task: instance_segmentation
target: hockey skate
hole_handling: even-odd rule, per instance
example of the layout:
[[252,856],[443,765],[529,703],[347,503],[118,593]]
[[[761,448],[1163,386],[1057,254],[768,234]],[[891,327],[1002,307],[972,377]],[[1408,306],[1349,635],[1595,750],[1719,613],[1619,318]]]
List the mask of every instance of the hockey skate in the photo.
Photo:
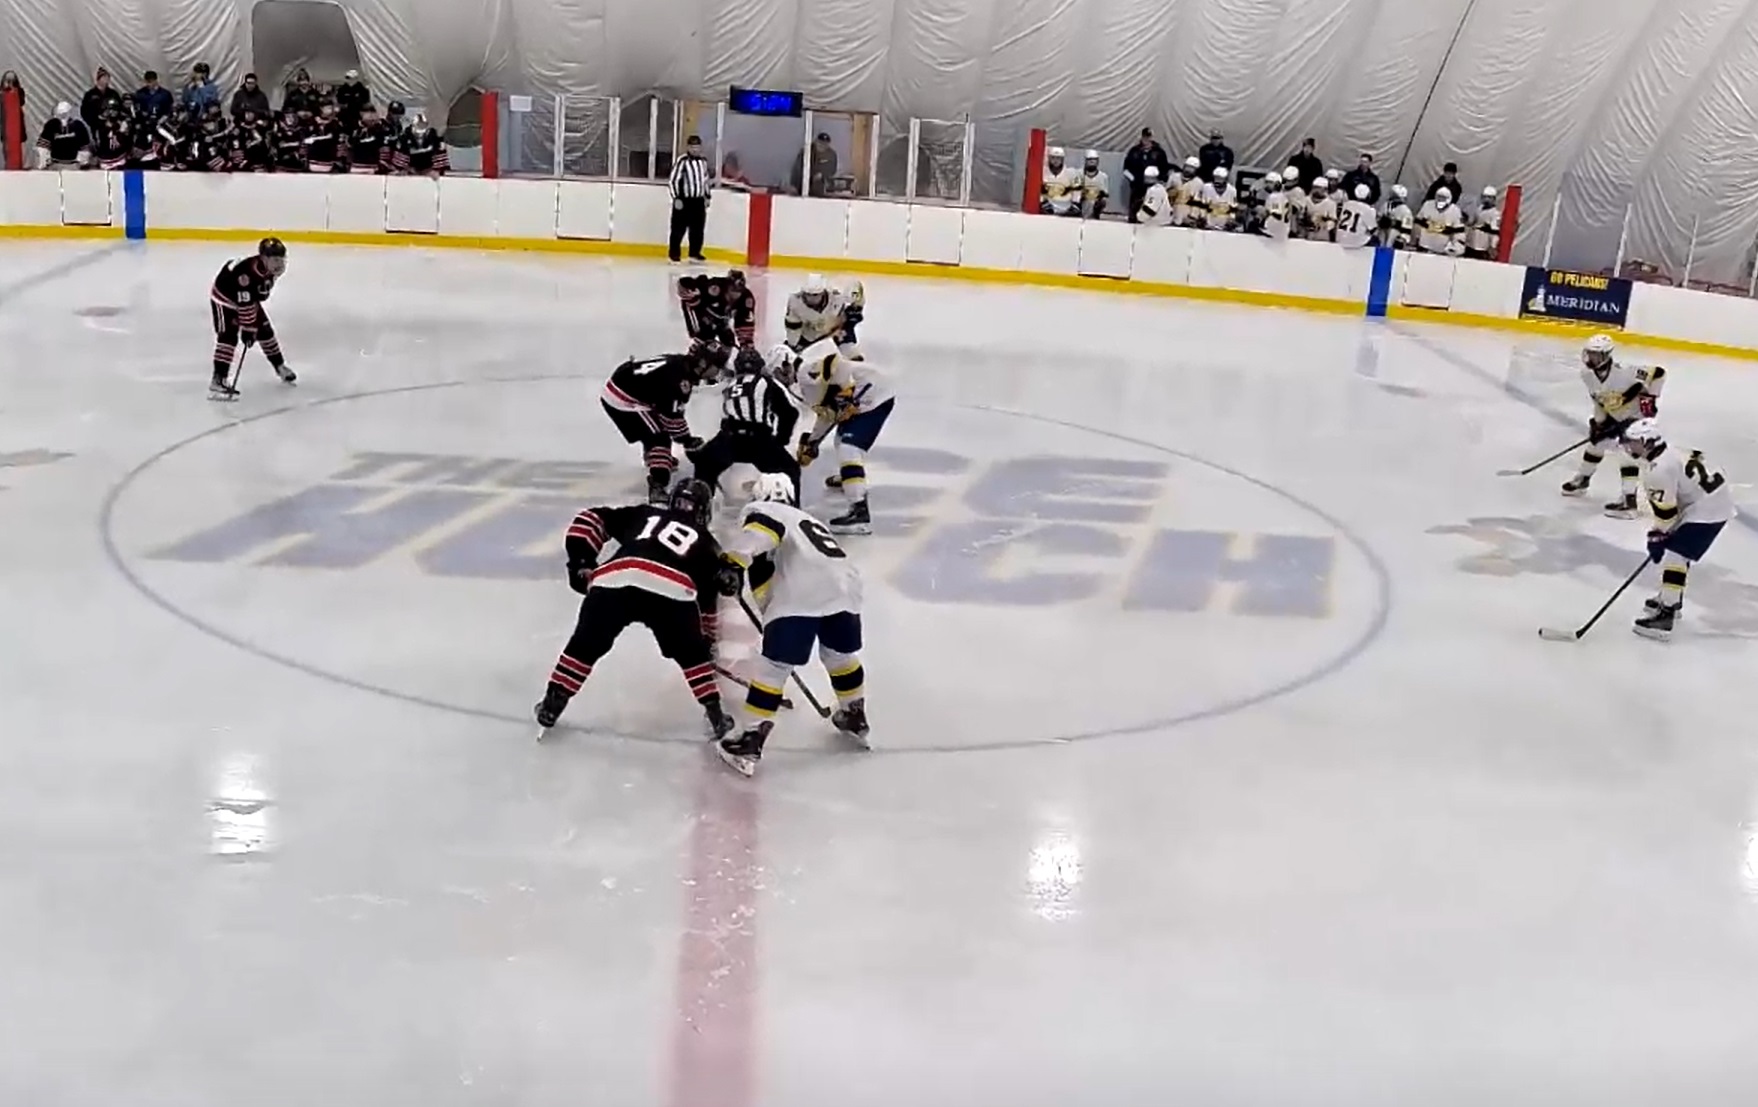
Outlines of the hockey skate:
[[1664,641],[1669,639],[1674,628],[1678,609],[1657,605],[1655,610],[1635,620],[1632,630],[1638,635],[1655,640]]
[[1624,495],[1619,499],[1606,504],[1603,509],[1603,513],[1608,517],[1619,519],[1636,519],[1639,513],[1639,507],[1636,497],[1632,492]]
[[288,366],[284,362],[283,364],[274,367],[274,371],[282,382],[289,385],[295,385],[298,379],[296,373]]
[[716,751],[721,760],[740,774],[749,777],[753,775],[761,758],[764,744],[769,733],[773,727],[773,723],[767,720],[735,736],[723,738],[716,744]]
[[861,500],[851,504],[846,514],[828,520],[828,525],[831,531],[838,534],[854,534],[863,535],[872,533],[871,520],[867,501]]
[[827,489],[838,490],[843,489],[843,482],[842,477],[838,474],[833,474],[825,478],[824,485]]
[[[1656,598],[1650,597],[1644,601],[1644,615],[1652,615],[1665,609],[1661,602]],[[1683,614],[1682,599],[1679,603],[1671,608],[1672,616],[1675,622],[1682,620]]]
[[1581,496],[1588,490],[1591,480],[1589,476],[1578,474],[1564,482],[1560,489],[1563,495],[1573,497]]
[[557,725],[560,715],[568,703],[568,698],[560,694],[552,687],[545,691],[544,699],[535,706],[534,714],[540,729],[536,739],[541,742],[546,736],[548,731]]
[[836,711],[831,718],[832,725],[863,749],[870,749],[869,735],[870,731],[864,708],[864,699],[857,699]]
[[724,738],[734,729],[735,723],[720,704],[705,705],[705,722],[708,741],[718,741]]
[[657,480],[650,479],[647,488],[647,500],[650,505],[659,506],[664,506],[668,504],[670,499],[669,486],[669,479],[661,478]]
[[214,378],[210,383],[210,389],[208,395],[210,401],[228,402],[238,400],[239,390],[225,379],[221,378]]

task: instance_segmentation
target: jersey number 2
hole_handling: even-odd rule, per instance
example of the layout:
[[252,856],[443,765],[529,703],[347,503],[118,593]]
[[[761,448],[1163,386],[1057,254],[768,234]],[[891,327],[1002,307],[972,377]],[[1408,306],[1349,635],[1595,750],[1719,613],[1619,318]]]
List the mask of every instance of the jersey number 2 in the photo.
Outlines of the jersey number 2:
[[846,553],[838,544],[829,530],[814,519],[806,518],[800,520],[797,525],[810,544],[819,552],[828,558],[838,559],[847,557]]
[[675,521],[665,521],[663,526],[658,525],[662,522],[662,517],[658,515],[650,516],[637,536],[638,540],[656,538],[658,542],[680,557],[687,555],[699,538],[698,532],[693,528]]
[[1689,456],[1684,467],[1686,475],[1697,482],[1705,494],[1712,494],[1726,482],[1723,474],[1709,470],[1703,459],[1700,451],[1693,451]]

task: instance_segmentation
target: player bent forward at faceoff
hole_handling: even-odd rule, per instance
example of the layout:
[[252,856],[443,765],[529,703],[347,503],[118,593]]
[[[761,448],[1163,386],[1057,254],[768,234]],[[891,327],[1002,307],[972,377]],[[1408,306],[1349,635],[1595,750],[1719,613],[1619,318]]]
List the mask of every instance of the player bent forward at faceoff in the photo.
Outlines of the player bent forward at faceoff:
[[1681,612],[1689,565],[1703,558],[1735,511],[1725,476],[1707,463],[1700,451],[1686,451],[1668,445],[1655,421],[1644,418],[1630,425],[1622,440],[1631,457],[1650,463],[1644,481],[1647,498],[1656,523],[1647,536],[1649,558],[1661,566],[1661,582],[1656,596],[1645,602],[1645,615],[1635,621],[1633,630],[1641,636],[1662,640],[1668,639]]
[[792,670],[808,662],[815,642],[840,706],[831,719],[834,726],[866,749],[869,731],[864,705],[864,670],[861,662],[863,585],[860,572],[823,523],[792,504],[793,486],[782,476],[764,473],[753,485],[754,500],[743,510],[740,530],[730,541],[726,557],[745,568],[765,618],[761,650],[745,702],[746,730],[720,741],[716,750],[727,764],[747,777],[754,773],[782,699],[782,688]]
[[834,481],[826,480],[827,487],[840,487],[849,501],[848,512],[829,521],[830,530],[845,534],[871,534],[871,519],[867,498],[866,458],[894,407],[895,392],[886,377],[869,362],[844,356],[828,339],[805,350],[796,358],[787,358],[772,371],[776,379],[787,386],[798,376],[802,397],[817,413],[814,427],[800,436],[797,458],[802,466],[808,466],[818,457],[821,444],[834,431],[839,470]]
[[[584,594],[575,629],[555,664],[542,700],[535,708],[536,720],[544,731],[555,726],[562,712],[621,633],[633,623],[649,627],[662,654],[679,666],[694,697],[703,706],[709,738],[723,738],[735,725],[723,710],[713,665],[719,595],[736,595],[741,584],[739,569],[723,559],[718,545],[708,530],[711,493],[701,481],[685,480],[673,491],[668,504],[589,508],[577,514],[566,535],[569,586]],[[596,564],[600,549],[614,540],[616,554],[603,565]]]
[[[1604,454],[1602,442],[1616,442],[1637,419],[1654,418],[1667,371],[1659,366],[1639,367],[1617,362],[1612,338],[1604,334],[1592,336],[1583,347],[1581,378],[1595,407],[1586,428],[1589,440],[1576,475],[1563,484],[1561,490],[1566,497],[1584,495]],[[1633,457],[1620,465],[1620,498],[1604,505],[1604,514],[1616,518],[1634,519],[1638,513],[1636,494],[1641,470]]]
[[702,447],[702,442],[690,434],[684,411],[695,387],[718,373],[713,358],[705,352],[710,348],[698,345],[687,354],[671,354],[643,360],[629,359],[615,369],[601,391],[601,406],[628,443],[642,447],[650,504],[667,503],[671,479],[677,463],[673,443],[682,444],[686,452]]
[[264,305],[287,266],[287,250],[280,238],[262,238],[256,255],[226,263],[216,276],[209,292],[216,340],[213,356],[209,400],[234,401],[239,395],[233,364],[241,341],[247,351],[251,345],[259,345],[279,378],[288,385],[296,384],[297,376],[286,363]]

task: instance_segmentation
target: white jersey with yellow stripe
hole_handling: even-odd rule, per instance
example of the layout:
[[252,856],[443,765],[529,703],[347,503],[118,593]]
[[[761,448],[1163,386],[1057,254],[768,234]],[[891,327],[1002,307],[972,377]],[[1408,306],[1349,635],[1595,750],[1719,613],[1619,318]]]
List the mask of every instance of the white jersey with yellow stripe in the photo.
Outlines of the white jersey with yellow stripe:
[[1669,445],[1659,456],[1651,460],[1644,478],[1644,486],[1657,529],[1670,530],[1687,523],[1724,523],[1734,516],[1734,505],[1724,474],[1710,466],[1700,451],[1686,451]]
[[847,304],[844,293],[837,289],[828,289],[823,307],[815,309],[806,304],[804,291],[793,292],[788,301],[785,316],[786,342],[793,349],[800,350],[825,339],[833,339],[841,332],[845,324],[845,311]]
[[1615,361],[1603,379],[1585,364],[1581,370],[1581,378],[1595,406],[1595,414],[1621,422],[1642,417],[1641,400],[1645,395],[1657,400],[1665,379],[1665,370],[1658,366],[1635,366]]
[[806,403],[817,411],[818,420],[813,437],[819,437],[832,423],[873,410],[895,398],[895,391],[888,378],[869,361],[845,356],[830,340],[824,340],[801,352],[801,394]]
[[751,571],[752,587],[767,620],[796,616],[822,617],[843,612],[861,612],[864,589],[859,569],[823,523],[797,507],[782,502],[756,501],[743,508],[738,532],[725,544],[726,553]]

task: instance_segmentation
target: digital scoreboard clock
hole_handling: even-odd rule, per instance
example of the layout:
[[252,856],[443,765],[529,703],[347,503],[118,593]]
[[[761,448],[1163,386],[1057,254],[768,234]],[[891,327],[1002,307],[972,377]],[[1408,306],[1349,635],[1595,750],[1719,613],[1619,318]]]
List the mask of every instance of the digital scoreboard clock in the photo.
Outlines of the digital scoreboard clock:
[[799,92],[740,88],[735,86],[730,89],[729,108],[735,113],[759,116],[788,117],[799,117],[803,115],[803,95]]

